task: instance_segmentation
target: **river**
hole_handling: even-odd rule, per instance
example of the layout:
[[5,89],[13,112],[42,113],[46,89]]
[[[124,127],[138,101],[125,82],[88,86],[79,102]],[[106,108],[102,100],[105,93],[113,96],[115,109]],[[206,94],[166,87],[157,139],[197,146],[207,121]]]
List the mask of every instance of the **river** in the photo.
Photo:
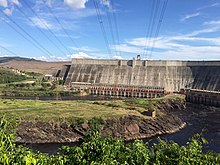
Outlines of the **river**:
[[80,96],[74,95],[72,96],[63,96],[58,98],[56,97],[45,96],[37,97],[25,97],[21,96],[23,97],[15,96],[0,96],[0,99],[12,99],[29,100],[91,100],[89,101],[98,100],[119,100],[123,98],[115,97],[108,96],[110,97],[104,96],[100,96],[92,95]]

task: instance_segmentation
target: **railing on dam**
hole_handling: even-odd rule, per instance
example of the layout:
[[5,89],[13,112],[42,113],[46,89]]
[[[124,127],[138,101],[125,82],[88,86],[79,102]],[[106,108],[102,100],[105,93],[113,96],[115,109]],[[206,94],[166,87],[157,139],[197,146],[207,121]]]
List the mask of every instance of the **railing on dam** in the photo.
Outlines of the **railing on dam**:
[[185,91],[186,97],[186,101],[188,102],[192,102],[192,103],[208,105],[213,106],[220,107],[220,92],[216,91],[201,90],[197,89],[186,89]]
[[124,85],[119,85],[101,84],[84,83],[80,82],[72,82],[71,90],[72,89],[78,91],[87,91],[92,95],[102,95],[109,96],[128,97],[149,98],[151,98],[160,97],[165,95],[165,92],[163,87],[152,87],[146,86],[148,87],[142,86],[138,86],[130,85],[132,86]]

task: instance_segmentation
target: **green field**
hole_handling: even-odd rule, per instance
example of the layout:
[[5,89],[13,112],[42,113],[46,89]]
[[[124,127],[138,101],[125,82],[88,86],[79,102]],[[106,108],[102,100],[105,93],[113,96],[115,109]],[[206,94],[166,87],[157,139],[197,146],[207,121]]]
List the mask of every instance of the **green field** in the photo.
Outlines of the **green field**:
[[141,112],[154,109],[157,110],[156,105],[160,102],[165,102],[168,100],[173,100],[177,99],[180,100],[184,100],[183,96],[179,95],[175,96],[167,96],[162,98],[154,99],[129,99],[113,101],[84,101],[80,100],[80,101],[75,100],[69,101],[50,101],[28,100],[24,100],[4,99],[0,100],[0,114],[5,114],[23,120],[53,120],[57,121],[60,120],[64,120],[81,119],[88,120],[94,117],[100,117],[104,119],[112,118],[116,118],[127,115],[134,115],[144,117],[146,118],[146,116],[142,115]]
[[[95,103],[91,101],[43,101],[23,100],[0,100],[0,114],[4,114],[25,120],[62,120],[66,119],[67,120],[75,118],[81,118],[86,120],[90,119],[94,117],[100,117],[105,119],[108,118],[120,117],[128,114],[141,116],[141,114],[136,110],[132,110],[126,109],[122,107],[114,107],[110,106],[111,102],[107,102],[106,105],[100,105]],[[117,104],[119,103],[118,101]]]

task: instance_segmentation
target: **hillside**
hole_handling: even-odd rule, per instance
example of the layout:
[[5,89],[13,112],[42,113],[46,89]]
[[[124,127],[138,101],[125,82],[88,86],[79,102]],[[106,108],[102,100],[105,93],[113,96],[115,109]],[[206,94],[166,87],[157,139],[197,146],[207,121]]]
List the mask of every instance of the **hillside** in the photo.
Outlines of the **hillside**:
[[13,60],[18,61],[36,61],[40,62],[40,60],[36,60],[32,58],[17,57],[0,57],[0,63],[3,63],[8,62]]
[[13,68],[21,70],[28,72],[34,72],[44,74],[51,74],[53,71],[58,69],[62,67],[64,65],[72,63],[70,62],[46,62],[33,59],[24,58],[18,57],[0,57],[0,67],[11,68]]

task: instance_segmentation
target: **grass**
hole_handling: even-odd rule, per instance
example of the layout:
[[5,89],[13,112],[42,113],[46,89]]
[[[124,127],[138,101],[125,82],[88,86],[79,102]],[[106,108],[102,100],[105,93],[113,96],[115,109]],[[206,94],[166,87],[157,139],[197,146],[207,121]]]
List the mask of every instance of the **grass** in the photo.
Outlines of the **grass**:
[[69,101],[50,101],[28,100],[22,100],[4,99],[0,100],[0,114],[4,114],[23,120],[43,120],[47,121],[52,120],[56,121],[77,119],[88,120],[95,117],[106,119],[111,118],[117,118],[128,115],[133,115],[148,118],[148,117],[141,114],[144,111],[156,109],[156,104],[163,101],[163,102],[169,99],[175,100],[176,99],[184,100],[183,97],[178,95],[179,96],[167,96],[162,98],[152,99],[129,99],[113,101],[75,101],[77,100]]
[[52,120],[70,120],[73,118],[81,118],[85,120],[88,120],[94,117],[100,117],[104,119],[111,118],[115,118],[127,115],[129,114],[132,115],[142,116],[139,112],[135,110],[130,110],[121,108],[117,108],[109,107],[104,105],[92,104],[95,102],[89,101],[42,101],[36,100],[38,101],[32,100],[10,100],[6,99],[4,100],[0,100],[0,114],[4,114],[18,118],[22,120],[47,120],[45,121]]

